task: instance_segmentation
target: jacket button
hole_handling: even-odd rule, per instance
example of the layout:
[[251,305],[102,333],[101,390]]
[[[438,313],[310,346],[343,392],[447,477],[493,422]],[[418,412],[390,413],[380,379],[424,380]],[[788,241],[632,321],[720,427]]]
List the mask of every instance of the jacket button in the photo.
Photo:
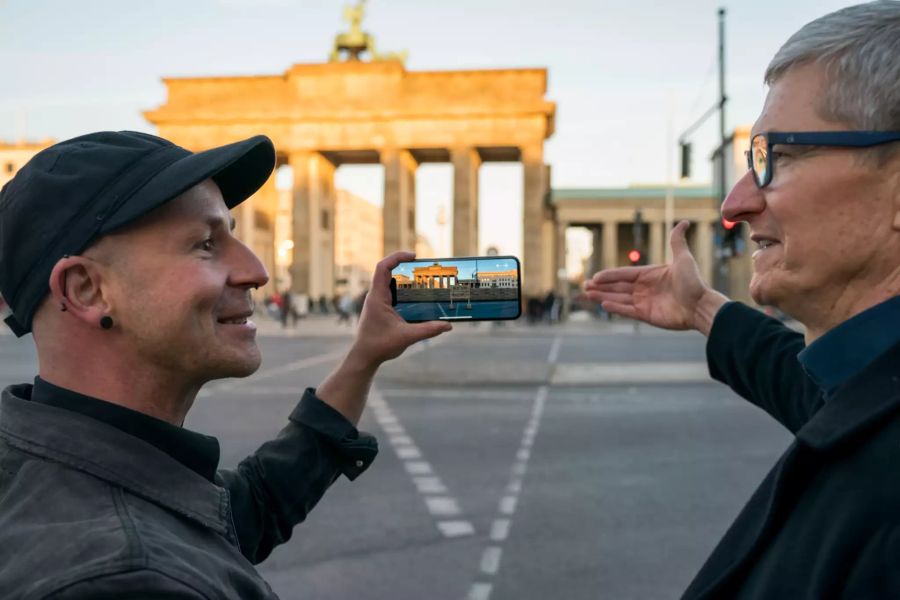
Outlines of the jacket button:
[[356,463],[355,462],[357,468],[361,468],[364,466],[364,462],[361,460],[357,460]]

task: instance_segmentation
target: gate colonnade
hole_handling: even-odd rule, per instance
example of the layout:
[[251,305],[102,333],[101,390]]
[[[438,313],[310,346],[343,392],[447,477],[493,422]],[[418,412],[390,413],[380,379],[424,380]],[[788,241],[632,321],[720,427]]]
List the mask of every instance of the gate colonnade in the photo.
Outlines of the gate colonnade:
[[[281,164],[289,164],[294,170],[292,219],[293,261],[291,269],[292,291],[317,297],[334,293],[334,169],[343,164],[382,164],[384,168],[383,253],[415,248],[416,170],[419,164],[443,162],[453,165],[453,222],[452,245],[454,257],[479,255],[478,175],[481,164],[493,161],[517,161],[523,164],[523,293],[528,296],[543,294],[557,286],[557,273],[564,261],[563,240],[558,240],[550,194],[549,168],[544,162],[543,143],[554,131],[555,103],[546,100],[547,69],[513,69],[450,71],[407,71],[398,60],[294,65],[283,74],[266,76],[182,78],[163,79],[169,93],[165,104],[144,114],[162,136],[195,152],[261,133],[273,139]],[[260,225],[275,218],[278,197],[273,178],[237,212],[238,235],[260,255],[274,257],[273,243]]]

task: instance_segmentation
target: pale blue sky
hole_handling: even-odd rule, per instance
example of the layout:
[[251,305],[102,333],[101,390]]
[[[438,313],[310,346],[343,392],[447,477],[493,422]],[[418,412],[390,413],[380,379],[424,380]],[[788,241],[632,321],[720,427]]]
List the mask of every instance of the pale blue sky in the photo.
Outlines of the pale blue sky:
[[[558,102],[556,134],[546,144],[546,158],[553,168],[553,187],[590,187],[666,181],[667,122],[671,118],[676,135],[716,101],[716,8],[727,8],[728,127],[754,122],[766,92],[761,80],[767,62],[788,36],[809,20],[854,2],[835,0],[689,0],[668,2],[643,0],[453,0],[369,0],[364,28],[375,36],[381,51],[409,50],[408,70],[526,67],[549,68],[548,99]],[[325,61],[335,33],[347,27],[340,17],[346,2],[335,0],[153,0],[149,2],[98,0],[0,0],[0,56],[3,65],[0,92],[0,139],[51,137],[61,139],[100,129],[152,130],[139,113],[164,102],[163,76],[277,74],[294,64]],[[502,253],[521,254],[521,167],[513,164],[484,166],[481,179],[481,251],[495,243]],[[438,255],[447,255],[450,225],[436,226],[438,205],[451,206],[451,174],[448,165],[428,165],[420,169],[418,229],[433,239]],[[381,174],[379,168],[345,167],[338,170],[338,184],[381,203]],[[717,126],[712,120],[695,135],[695,179],[709,181],[708,155],[715,143]]]

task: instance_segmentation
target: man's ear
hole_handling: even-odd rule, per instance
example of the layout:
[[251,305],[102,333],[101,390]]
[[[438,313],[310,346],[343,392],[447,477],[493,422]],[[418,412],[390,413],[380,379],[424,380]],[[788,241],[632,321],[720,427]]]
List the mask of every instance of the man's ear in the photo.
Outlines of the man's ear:
[[96,261],[79,256],[66,256],[58,261],[51,272],[49,283],[52,303],[60,310],[64,310],[73,316],[95,327],[100,327],[100,318],[110,314],[110,307],[102,286],[103,280],[103,273]]

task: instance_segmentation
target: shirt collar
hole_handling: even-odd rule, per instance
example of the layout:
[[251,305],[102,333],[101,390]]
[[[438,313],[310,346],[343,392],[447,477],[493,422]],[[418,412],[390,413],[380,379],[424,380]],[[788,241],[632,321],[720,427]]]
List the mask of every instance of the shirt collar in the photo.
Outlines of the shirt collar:
[[81,394],[58,386],[36,377],[31,397],[32,401],[80,413],[105,423],[149,443],[213,483],[220,455],[219,443],[216,438],[191,431],[126,407]]
[[879,357],[900,341],[900,295],[870,308],[840,324],[816,340],[798,354],[798,358],[807,373],[825,393],[826,398],[832,396],[837,388],[862,371]]

